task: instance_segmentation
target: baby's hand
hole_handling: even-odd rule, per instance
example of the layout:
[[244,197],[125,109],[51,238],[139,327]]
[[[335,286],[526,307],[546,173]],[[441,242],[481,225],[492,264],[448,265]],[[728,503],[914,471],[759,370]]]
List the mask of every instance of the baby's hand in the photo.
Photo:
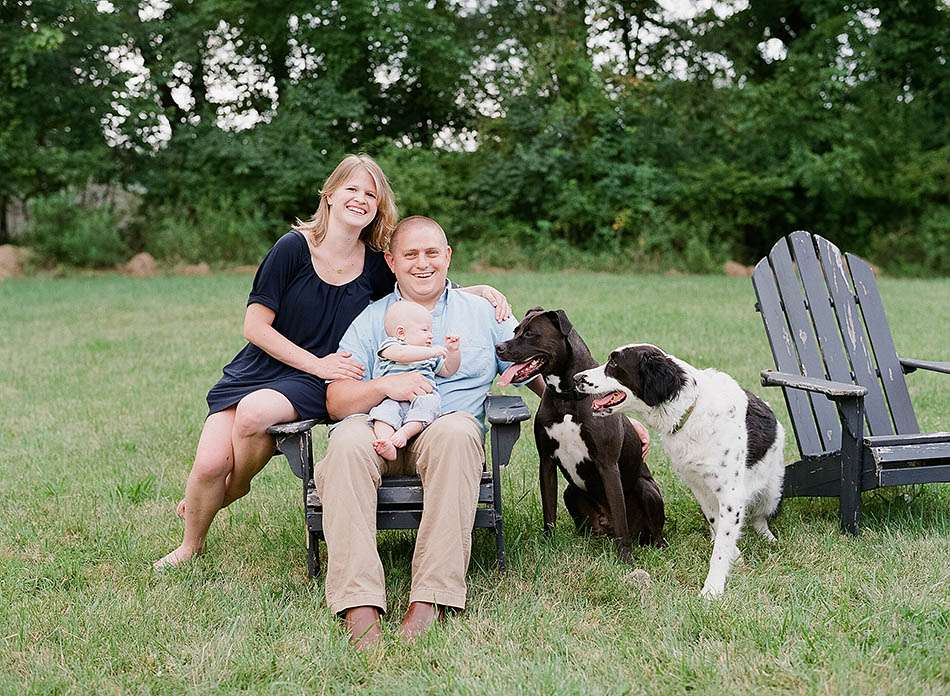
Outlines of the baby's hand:
[[447,347],[435,345],[437,346],[432,346],[433,357],[445,358],[447,354]]
[[445,346],[448,352],[456,352],[459,350],[460,342],[460,337],[452,335],[454,336],[445,336]]

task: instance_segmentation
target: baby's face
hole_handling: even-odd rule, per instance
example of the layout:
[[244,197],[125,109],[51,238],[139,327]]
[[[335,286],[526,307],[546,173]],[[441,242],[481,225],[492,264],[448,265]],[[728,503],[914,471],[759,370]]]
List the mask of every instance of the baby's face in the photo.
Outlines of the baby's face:
[[431,346],[433,338],[431,317],[425,318],[420,318],[409,319],[403,326],[405,342],[409,345],[420,346]]

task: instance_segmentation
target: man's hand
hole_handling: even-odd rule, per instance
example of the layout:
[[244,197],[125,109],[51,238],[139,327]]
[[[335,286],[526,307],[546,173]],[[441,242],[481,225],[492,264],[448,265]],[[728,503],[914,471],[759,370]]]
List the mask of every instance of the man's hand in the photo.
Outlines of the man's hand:
[[328,355],[323,358],[316,358],[316,364],[313,374],[318,377],[328,380],[339,379],[349,379],[362,380],[364,369],[362,365],[351,357],[349,352],[342,351]]
[[641,440],[642,445],[641,447],[642,459],[645,461],[650,450],[650,446],[651,442],[649,433],[643,424],[637,420],[630,417],[629,419],[638,435]]
[[445,336],[445,347],[448,353],[455,352],[459,351],[460,347],[460,337],[452,335],[453,336]]
[[405,372],[380,378],[385,384],[385,393],[388,398],[398,401],[409,401],[416,397],[433,392],[433,386],[420,374],[416,372]]

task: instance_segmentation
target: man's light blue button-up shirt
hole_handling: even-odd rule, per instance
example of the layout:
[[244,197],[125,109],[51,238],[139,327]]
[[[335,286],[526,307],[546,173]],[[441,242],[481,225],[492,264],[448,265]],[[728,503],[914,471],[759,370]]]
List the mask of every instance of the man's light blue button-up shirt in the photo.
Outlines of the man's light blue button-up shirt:
[[[497,322],[494,307],[484,298],[456,289],[451,289],[448,284],[432,313],[434,345],[443,345],[446,334],[460,336],[461,364],[455,374],[446,378],[436,376],[436,382],[442,401],[442,412],[467,411],[484,423],[484,402],[495,377],[506,369],[511,363],[500,361],[495,354],[495,344],[511,339],[518,322],[512,317],[501,323]],[[378,348],[387,337],[384,327],[384,314],[391,304],[402,299],[397,286],[393,293],[372,303],[353,321],[340,342],[339,350],[350,352],[355,360],[364,365],[364,381],[377,377]]]

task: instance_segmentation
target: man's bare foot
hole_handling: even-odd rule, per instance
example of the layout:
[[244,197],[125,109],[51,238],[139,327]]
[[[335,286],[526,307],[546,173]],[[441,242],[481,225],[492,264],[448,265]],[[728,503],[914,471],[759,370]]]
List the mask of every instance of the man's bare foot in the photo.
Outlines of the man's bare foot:
[[186,508],[186,502],[184,498],[176,505],[176,514],[181,520],[185,520]]
[[374,646],[380,641],[382,634],[379,612],[376,607],[360,606],[345,610],[344,623],[351,643],[358,651],[364,651]]
[[404,617],[400,630],[401,637],[408,642],[412,642],[427,631],[437,620],[442,621],[445,615],[444,609],[434,604],[426,602],[411,602]]
[[394,461],[397,457],[397,453],[396,446],[389,440],[375,440],[373,444],[374,449],[379,456],[388,461]]
[[154,570],[161,571],[181,564],[189,561],[200,553],[200,549],[195,549],[182,545],[171,552],[154,563],[153,566]]

